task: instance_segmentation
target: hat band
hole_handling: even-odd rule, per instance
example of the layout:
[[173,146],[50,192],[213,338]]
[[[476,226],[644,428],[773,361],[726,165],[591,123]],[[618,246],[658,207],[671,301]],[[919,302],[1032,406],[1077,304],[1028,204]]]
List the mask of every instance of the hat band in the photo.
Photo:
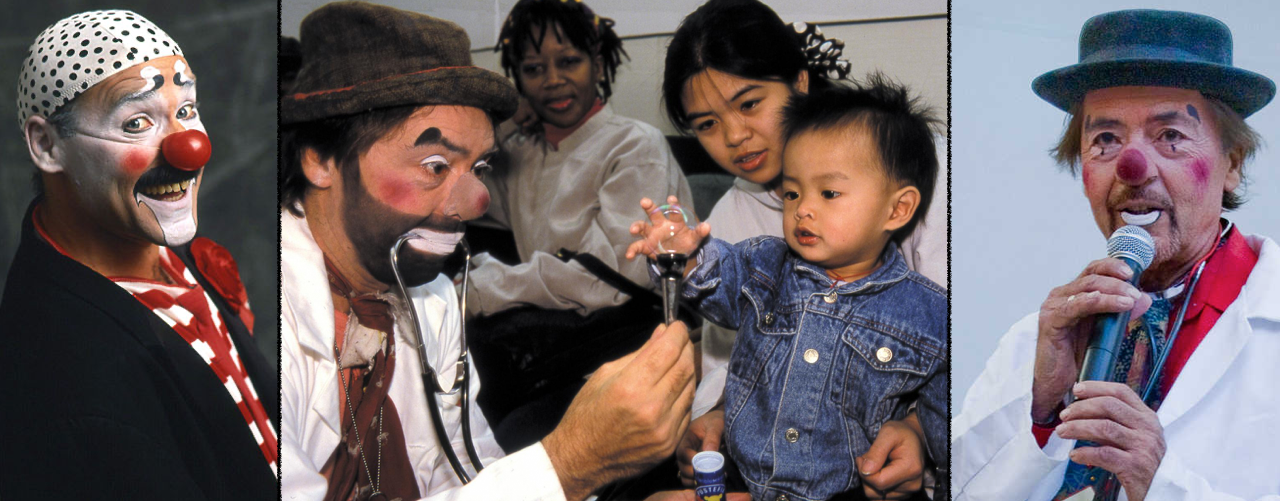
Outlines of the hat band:
[[1099,49],[1080,59],[1080,64],[1126,60],[1162,60],[1180,62],[1201,62],[1231,66],[1230,54],[1225,57],[1225,61],[1211,60],[1206,58],[1199,54],[1173,47],[1146,45],[1126,45]]
[[288,97],[294,100],[299,101],[322,95],[349,91],[353,90],[357,87],[376,83],[394,79],[429,73],[442,70],[469,69],[480,69],[476,66],[445,66],[407,73],[396,74],[372,80],[362,81],[346,87],[319,90],[303,93],[296,93]]

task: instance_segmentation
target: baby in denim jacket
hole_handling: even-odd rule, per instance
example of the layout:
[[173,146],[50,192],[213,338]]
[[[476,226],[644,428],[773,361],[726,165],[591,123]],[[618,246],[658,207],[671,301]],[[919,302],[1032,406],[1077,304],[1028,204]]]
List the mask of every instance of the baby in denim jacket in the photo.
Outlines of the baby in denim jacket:
[[706,222],[692,228],[666,219],[648,198],[640,201],[651,221],[634,223],[631,232],[642,237],[628,248],[628,259],[642,253],[654,259],[659,249],[689,254],[682,297],[693,302],[710,321],[740,331],[732,351],[724,397],[724,426],[727,449],[755,500],[817,500],[843,497],[861,489],[854,459],[864,454],[885,422],[904,417],[913,401],[927,451],[945,483],[948,458],[947,301],[945,288],[908,269],[895,243],[910,232],[926,212],[933,194],[938,165],[931,127],[939,123],[899,86],[873,74],[864,86],[835,88],[794,98],[784,112],[785,145],[781,187],[785,239],[764,235],[732,245],[711,237]]

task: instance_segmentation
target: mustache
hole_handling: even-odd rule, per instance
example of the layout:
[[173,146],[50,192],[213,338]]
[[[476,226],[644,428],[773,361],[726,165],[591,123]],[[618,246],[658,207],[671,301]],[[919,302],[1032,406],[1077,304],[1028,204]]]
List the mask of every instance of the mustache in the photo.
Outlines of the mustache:
[[135,184],[135,190],[139,188],[158,185],[180,183],[197,177],[203,168],[193,171],[184,171],[176,168],[165,163],[162,164],[145,172],[140,176]]
[[1127,202],[1137,200],[1148,202],[1163,208],[1173,208],[1173,202],[1167,195],[1148,188],[1136,188],[1125,186],[1118,191],[1112,192],[1108,197],[1108,205],[1111,207],[1117,207]]

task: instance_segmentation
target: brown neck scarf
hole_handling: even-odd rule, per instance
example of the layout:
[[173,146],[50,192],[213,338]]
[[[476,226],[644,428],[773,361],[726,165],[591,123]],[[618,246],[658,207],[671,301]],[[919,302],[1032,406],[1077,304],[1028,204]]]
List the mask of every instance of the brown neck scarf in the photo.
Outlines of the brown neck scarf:
[[[354,318],[360,325],[386,334],[386,344],[378,351],[369,367],[338,368],[340,385],[345,379],[351,407],[342,394],[338,394],[341,412],[341,439],[321,471],[329,481],[325,501],[348,501],[372,499],[399,500],[415,500],[420,496],[412,465],[408,457],[404,433],[395,405],[388,394],[395,367],[394,321],[387,301],[372,294],[355,295],[348,281],[339,273],[326,256],[325,263],[332,293],[348,298]],[[346,323],[336,320],[336,332],[345,331]],[[341,348],[335,345],[335,362],[340,356]],[[381,493],[373,498],[375,483]],[[351,408],[356,412],[353,423]],[[378,419],[386,419],[379,427]],[[354,434],[353,424],[359,425]]]

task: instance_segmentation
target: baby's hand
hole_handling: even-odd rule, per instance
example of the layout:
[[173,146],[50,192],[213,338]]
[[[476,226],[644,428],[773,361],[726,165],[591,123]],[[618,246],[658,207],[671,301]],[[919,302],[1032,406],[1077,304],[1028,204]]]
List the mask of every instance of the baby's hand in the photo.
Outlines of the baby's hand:
[[[660,251],[681,253],[687,256],[692,254],[710,234],[710,225],[704,222],[693,228],[688,227],[683,218],[669,219],[649,198],[643,198],[640,203],[642,210],[649,214],[649,221],[637,221],[630,226],[630,233],[640,238],[631,244],[627,250],[625,257],[630,260],[641,254],[655,260]],[[678,205],[678,198],[671,195],[667,200],[668,205]]]

